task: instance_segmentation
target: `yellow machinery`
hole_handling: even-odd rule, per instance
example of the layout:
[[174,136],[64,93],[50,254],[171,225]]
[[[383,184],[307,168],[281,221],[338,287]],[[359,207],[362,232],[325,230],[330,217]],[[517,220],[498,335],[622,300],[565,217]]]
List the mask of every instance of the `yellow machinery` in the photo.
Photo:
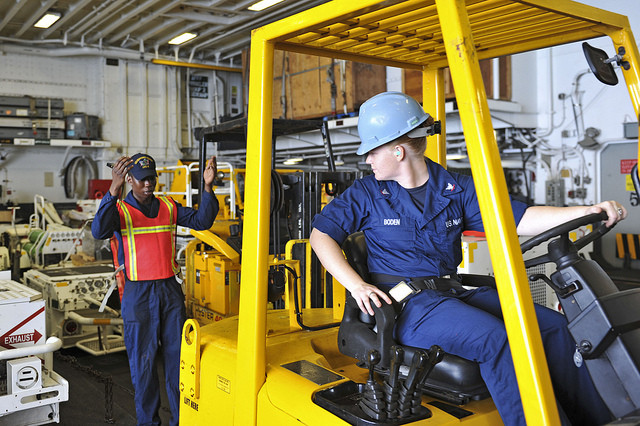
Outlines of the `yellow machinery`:
[[[225,239],[230,236],[229,225],[239,224],[238,211],[245,209],[241,191],[238,184],[238,176],[244,176],[245,170],[236,168],[231,163],[219,162],[218,167],[219,175],[215,192],[219,203],[220,209],[215,222],[211,230]],[[191,207],[196,207],[197,203],[193,198],[200,192],[192,180],[200,178],[198,162],[181,161],[175,166],[158,167],[159,177],[156,192],[165,195],[170,196],[177,202],[184,206]]]
[[[423,107],[443,125],[442,135],[429,143],[428,156],[444,165],[445,159],[444,67],[450,67],[487,237],[527,421],[529,425],[560,424],[534,311],[478,61],[602,36],[610,36],[617,52],[623,46],[629,66],[623,73],[637,116],[640,112],[640,74],[638,50],[626,17],[566,0],[336,0],[255,30],[252,35],[248,123],[247,166],[245,208],[239,315],[200,327],[195,321],[187,321],[183,335],[180,378],[182,397],[180,420],[182,425],[227,424],[245,425],[258,424],[347,424],[343,420],[311,401],[318,392],[343,381],[366,382],[367,372],[337,350],[337,328],[303,331],[292,317],[291,309],[267,311],[267,277],[269,261],[269,208],[272,143],[273,64],[274,50],[278,49],[423,71]],[[490,398],[465,405],[474,415],[460,419],[431,405],[432,416],[419,424],[501,424]],[[340,316],[341,303],[334,304],[334,308],[303,310],[305,323],[315,325],[331,323]]]
[[[241,191],[238,184],[238,176],[244,176],[245,170],[235,168],[229,163],[220,162],[218,166],[219,174],[215,193],[221,208],[211,229],[205,231],[181,230],[180,234],[188,240],[184,249],[186,268],[185,286],[187,311],[189,317],[198,319],[203,324],[231,315],[237,315],[238,311],[240,272],[239,253],[225,241],[231,236],[231,230],[234,225],[238,230],[240,222],[239,214],[244,208]],[[179,203],[192,208],[196,203],[193,197],[199,193],[192,180],[200,178],[198,162],[179,161],[176,166],[158,168],[159,177],[158,192],[170,196]]]

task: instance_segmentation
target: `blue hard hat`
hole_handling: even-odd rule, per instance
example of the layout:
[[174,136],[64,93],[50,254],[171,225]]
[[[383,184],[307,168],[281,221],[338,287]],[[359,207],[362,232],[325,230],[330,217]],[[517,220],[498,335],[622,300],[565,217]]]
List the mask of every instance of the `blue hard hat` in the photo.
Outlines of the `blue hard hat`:
[[372,97],[362,104],[359,111],[358,131],[361,142],[356,154],[363,155],[382,145],[408,133],[422,124],[429,116],[415,99],[405,94],[398,92],[384,92]]

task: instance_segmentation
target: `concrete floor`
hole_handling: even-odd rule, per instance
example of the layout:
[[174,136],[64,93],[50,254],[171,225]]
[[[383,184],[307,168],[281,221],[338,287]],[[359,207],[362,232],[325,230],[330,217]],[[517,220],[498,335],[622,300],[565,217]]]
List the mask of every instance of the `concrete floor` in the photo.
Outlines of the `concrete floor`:
[[[69,382],[69,401],[60,404],[60,424],[71,426],[95,426],[108,424],[125,425],[136,425],[136,417],[133,397],[134,393],[131,381],[126,351],[98,356],[94,356],[79,349],[72,348],[59,351],[54,357],[54,370]],[[161,400],[160,417],[163,424],[168,424],[171,416],[164,388],[164,375],[160,365],[159,374],[161,393]],[[111,415],[108,412],[105,396],[105,381],[110,376],[112,380],[112,394]]]

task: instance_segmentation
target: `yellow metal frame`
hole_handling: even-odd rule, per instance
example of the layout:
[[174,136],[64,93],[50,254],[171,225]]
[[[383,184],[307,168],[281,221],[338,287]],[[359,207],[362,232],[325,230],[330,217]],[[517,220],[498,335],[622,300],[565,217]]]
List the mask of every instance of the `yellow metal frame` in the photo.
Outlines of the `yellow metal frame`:
[[183,327],[181,346],[181,357],[180,368],[181,372],[179,385],[180,391],[187,395],[192,399],[196,399],[200,397],[200,349],[201,345],[200,340],[200,327],[196,320],[188,319],[185,323]]
[[[423,71],[425,108],[444,124],[442,68],[450,66],[490,250],[527,421],[531,424],[560,424],[518,242],[478,62],[482,59],[518,53],[606,35],[612,38],[615,47],[624,46],[632,68],[623,71],[636,113],[640,114],[639,54],[626,17],[567,0],[335,0],[253,31],[251,43],[246,180],[245,213],[240,311],[238,322],[234,424],[257,424],[258,394],[266,378],[266,315],[269,227],[270,181],[272,146],[273,57],[275,48],[309,54],[392,66]],[[428,155],[444,165],[444,132],[430,145]]]

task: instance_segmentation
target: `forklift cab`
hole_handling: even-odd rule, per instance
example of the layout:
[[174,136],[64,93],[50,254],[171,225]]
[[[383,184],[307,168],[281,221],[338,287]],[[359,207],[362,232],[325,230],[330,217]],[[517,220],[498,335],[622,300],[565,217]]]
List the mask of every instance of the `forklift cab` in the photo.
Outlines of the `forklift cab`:
[[[335,0],[252,31],[247,140],[246,187],[253,189],[245,195],[245,207],[239,315],[200,327],[195,321],[188,321],[183,332],[180,375],[182,402],[179,421],[184,425],[216,423],[223,424],[376,424],[375,420],[344,419],[328,408],[314,402],[320,394],[330,400],[355,398],[367,390],[365,384],[374,374],[357,366],[354,359],[338,352],[338,327],[303,331],[294,318],[299,314],[291,311],[267,311],[269,216],[272,162],[272,118],[275,49],[422,71],[424,109],[442,123],[442,134],[430,139],[426,155],[446,167],[444,84],[444,68],[450,70],[485,228],[527,424],[560,424],[559,417],[539,333],[524,263],[478,61],[605,36],[610,37],[617,53],[624,47],[622,58],[630,66],[622,71],[636,115],[640,115],[640,57],[627,17],[567,0],[365,0],[351,2]],[[575,339],[591,342],[582,348],[585,362],[598,364],[604,355],[623,383],[616,391],[633,393],[630,389],[638,389],[635,318],[617,315],[625,307],[627,299],[635,303],[637,295],[594,294],[593,299],[573,318]],[[461,422],[483,425],[501,424],[499,416],[490,398],[469,400],[463,407],[446,406],[438,399],[423,397],[416,408],[418,424],[457,424]],[[551,277],[550,282],[565,292],[566,313],[587,291],[572,291],[572,287],[587,288],[583,281],[593,279],[594,267],[577,262],[570,253],[556,258],[567,270]],[[345,304],[337,303],[331,308],[304,309],[305,321],[318,324],[340,321]],[[627,416],[637,406],[635,394],[619,408],[609,405],[612,412]],[[611,327],[592,328],[590,324],[611,322]],[[627,343],[627,351],[609,351]],[[337,389],[347,389],[346,394],[331,393]]]
[[[603,400],[615,418],[636,421],[640,419],[640,312],[636,308],[640,302],[640,288],[620,290],[597,262],[578,256],[579,249],[598,239],[611,230],[602,221],[607,219],[606,213],[588,215],[559,225],[528,240],[521,245],[522,254],[549,240],[548,252],[525,261],[525,267],[533,267],[553,261],[557,269],[550,277],[540,276],[556,293],[567,319],[569,330],[576,343],[574,362],[578,365],[585,363]],[[405,367],[404,379],[418,348],[399,345],[394,339],[393,333],[397,311],[392,305],[372,306],[375,316],[364,314],[351,297],[347,296],[344,314],[338,335],[338,344],[340,351],[359,360],[363,366],[369,362],[368,356],[372,349],[380,353],[381,358],[374,367],[381,376],[387,378],[393,374],[393,364],[398,362]],[[444,354],[418,388],[424,393],[457,405],[464,405],[470,400],[484,399],[489,396],[476,363],[450,354]],[[349,236],[342,245],[349,264],[368,282],[367,252],[364,234],[356,233]],[[569,232],[586,225],[597,225],[593,231],[573,242],[569,237]],[[462,285],[487,285],[486,277],[460,275]],[[403,358],[391,359],[399,346]]]

